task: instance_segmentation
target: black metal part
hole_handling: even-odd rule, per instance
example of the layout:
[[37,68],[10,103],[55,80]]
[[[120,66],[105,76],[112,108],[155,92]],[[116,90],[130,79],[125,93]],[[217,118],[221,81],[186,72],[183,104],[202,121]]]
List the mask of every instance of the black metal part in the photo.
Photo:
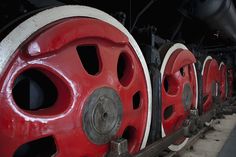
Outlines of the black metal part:
[[156,28],[151,26],[149,26],[138,30],[137,34],[136,34],[142,49],[146,62],[148,66],[151,80],[152,88],[152,97],[154,98],[152,101],[152,113],[151,128],[149,134],[148,141],[148,145],[156,141],[161,138],[161,123],[162,119],[161,108],[161,74],[158,67],[161,63],[160,59],[160,55],[157,49],[158,46],[165,42],[165,41],[156,35]]
[[224,102],[224,104],[229,105],[234,105],[232,106],[236,105],[236,96],[230,98],[228,98],[227,101]]
[[151,65],[157,67],[161,64],[160,54],[158,50],[158,48],[162,45],[168,41],[166,40],[165,40],[160,37],[156,34],[157,32],[157,28],[153,26],[146,26],[148,27],[140,28],[134,35],[139,44],[140,45],[143,52],[143,54],[148,65]]
[[190,114],[189,119],[186,119],[183,125],[185,126],[184,129],[184,136],[187,137],[191,137],[191,136],[196,134],[200,128],[203,128],[198,124],[200,124],[199,120],[199,116],[198,111],[197,109],[192,109],[191,111],[190,109]]
[[162,151],[164,151],[167,147],[184,135],[184,127],[169,136],[167,136],[155,142],[148,146],[144,149],[139,152],[139,153],[134,155],[134,157],[155,157],[162,153]]
[[212,110],[208,111],[208,112],[203,114],[200,116],[199,121],[200,127],[202,127],[206,124],[211,122],[212,118],[215,117],[216,113],[216,111],[213,107]]
[[202,68],[203,63],[202,65],[204,59],[206,58],[204,57],[199,57],[198,56],[197,61],[195,64],[197,73],[198,83],[198,107],[199,115],[202,115],[203,113],[203,78],[201,73],[203,66]]
[[185,121],[183,125],[184,125],[182,129],[179,130],[175,133],[169,136],[164,138],[161,140],[154,143],[143,150],[143,152],[141,151],[139,155],[136,155],[140,157],[149,156],[157,156],[164,150],[164,146],[166,148],[180,137],[182,136],[189,137],[193,136],[195,134],[197,135],[193,137],[199,137],[199,132],[205,132],[205,131],[207,128],[208,127],[202,128],[204,125],[204,123],[209,121],[217,114],[215,108],[215,106],[212,110],[206,113],[199,117],[198,115],[198,111],[196,110],[191,110],[191,113],[190,118]]
[[12,30],[23,21],[32,16],[44,10],[54,7],[59,6],[67,4],[56,0],[44,0],[40,1],[36,0],[2,0],[0,6],[0,40],[1,40]]
[[130,31],[131,33],[134,29],[140,17],[154,4],[152,3],[154,3],[158,0],[150,0],[146,5],[146,6],[142,8],[142,9],[137,15],[134,21],[134,22],[131,27]]
[[116,18],[121,24],[122,22],[122,25],[125,25],[126,19],[126,14],[123,12],[117,12],[111,15]]
[[[7,23],[3,25],[5,26],[0,27],[0,41],[5,38],[8,33],[9,33],[18,25],[23,21],[32,16],[38,13],[47,9],[49,9],[53,7],[51,6],[47,6],[49,7],[38,8],[40,9],[35,9],[31,11],[27,11],[27,12],[23,14],[19,14],[17,17],[12,20],[7,22]],[[56,5],[52,6],[55,7],[56,7]]]
[[235,100],[236,102],[236,97],[233,97],[227,100],[220,104],[222,105],[219,107],[218,114],[225,115],[230,115],[236,113],[236,105]]
[[184,16],[182,16],[178,25],[175,31],[171,37],[170,40],[173,41],[177,35],[179,33],[184,21]]
[[184,151],[190,147],[200,138],[202,137],[200,136],[203,136],[205,132],[207,132],[210,128],[211,127],[206,127],[202,129],[197,132],[197,134],[192,137],[188,140],[188,144],[183,147],[180,151],[172,152],[171,152],[164,156],[167,157],[180,157],[179,154]]
[[144,45],[143,44],[142,49],[144,53],[144,56],[147,63],[147,64],[151,65],[149,64],[153,64],[155,66],[160,64],[160,59],[159,54],[156,48],[155,47],[155,46]]
[[96,144],[104,144],[109,142],[114,136],[118,130],[121,124],[122,114],[122,106],[121,101],[119,96],[114,89],[106,87],[96,89],[85,102],[85,106],[83,110],[83,128],[86,134],[91,141]]
[[162,120],[161,107],[161,76],[160,71],[156,68],[150,68],[150,74],[152,86],[152,97],[155,98],[152,102],[152,117],[151,121],[152,121],[148,139],[148,144],[150,144],[157,140],[161,138],[161,124]]
[[231,114],[236,113],[236,106],[229,106],[227,107],[223,107],[222,110],[223,114],[226,115],[233,115]]
[[50,7],[54,6],[58,6],[63,5],[65,4],[57,0],[41,0],[43,1],[35,0],[27,0],[28,2],[36,8],[42,8],[52,6]]
[[183,124],[183,127],[171,135],[165,137],[155,142],[148,146],[144,149],[139,152],[140,153],[133,155],[136,157],[155,157],[161,154],[163,150],[167,149],[166,148],[177,140],[181,137],[185,136],[186,137],[190,137],[200,131],[199,129],[202,129],[202,127],[206,121],[207,122],[209,121],[216,115],[215,104],[213,108],[213,109],[199,117],[198,114],[198,110],[191,110],[190,118],[186,120]]
[[236,42],[236,11],[233,2],[230,0],[194,0],[196,1],[192,1],[194,8],[193,14],[198,18],[205,21],[208,24],[213,28],[222,30],[226,35],[234,41]]
[[126,139],[121,138],[114,141],[111,141],[110,146],[110,150],[106,156],[107,157],[131,157],[131,156],[128,151],[128,143]]

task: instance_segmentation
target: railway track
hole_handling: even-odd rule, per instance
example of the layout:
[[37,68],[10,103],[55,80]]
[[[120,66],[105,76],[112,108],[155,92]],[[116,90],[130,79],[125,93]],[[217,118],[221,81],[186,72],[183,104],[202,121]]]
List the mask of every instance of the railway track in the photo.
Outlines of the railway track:
[[[132,156],[137,157],[143,157],[147,156],[152,157],[175,157],[180,155],[178,154],[183,154],[187,149],[191,149],[195,142],[201,138],[204,138],[205,134],[209,131],[215,130],[214,129],[215,125],[219,124],[220,120],[216,118],[222,118],[224,117],[223,113],[216,113],[210,112],[206,114],[199,117],[202,126],[199,130],[199,127],[195,126],[196,127],[190,126],[184,126],[187,128],[183,128],[177,131],[173,134],[162,139],[148,146],[135,155]],[[127,142],[124,138],[124,140],[118,139],[120,140],[112,142],[111,151],[109,155],[108,153],[108,157],[111,156],[123,157],[124,156],[131,156],[128,152],[127,146]],[[177,151],[171,151],[167,150],[168,146],[175,141],[180,137],[184,135],[190,138],[184,147]],[[224,111],[228,114],[231,107],[233,107],[233,110],[231,110],[231,114],[235,113],[234,109],[234,105],[235,97],[223,103],[227,103],[228,109]],[[191,134],[189,128],[194,128],[197,130],[191,130]],[[195,123],[195,125],[199,125],[199,123]],[[218,109],[220,107],[216,105]],[[224,105],[226,104],[222,104],[220,105]],[[221,114],[221,116],[218,115]]]

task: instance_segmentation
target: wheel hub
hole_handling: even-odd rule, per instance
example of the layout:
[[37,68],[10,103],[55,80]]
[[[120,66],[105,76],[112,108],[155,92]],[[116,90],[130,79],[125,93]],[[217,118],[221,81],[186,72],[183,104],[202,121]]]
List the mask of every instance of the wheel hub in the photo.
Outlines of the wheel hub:
[[188,83],[189,84],[185,84],[184,87],[182,96],[182,100],[185,110],[186,111],[190,109],[191,107],[192,102],[193,94],[190,84]]
[[112,137],[116,134],[119,128],[121,123],[122,113],[122,105],[119,97],[115,90],[111,88],[104,87],[102,88],[96,89],[89,97],[86,102],[83,114],[83,128],[86,134],[91,141],[96,144],[104,144],[110,141]]

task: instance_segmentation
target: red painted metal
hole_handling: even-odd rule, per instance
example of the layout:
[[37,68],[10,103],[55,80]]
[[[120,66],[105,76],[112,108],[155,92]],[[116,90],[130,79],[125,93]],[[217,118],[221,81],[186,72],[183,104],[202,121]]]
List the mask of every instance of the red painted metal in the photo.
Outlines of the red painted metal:
[[[72,18],[65,19],[49,25],[34,34],[17,49],[1,77],[0,88],[1,89],[0,108],[0,148],[1,156],[6,157],[11,157],[16,149],[24,143],[51,135],[55,138],[56,144],[58,150],[56,156],[65,157],[103,156],[108,150],[108,144],[98,145],[92,143],[88,138],[82,128],[82,116],[84,104],[86,100],[95,89],[103,87],[109,87],[114,89],[120,97],[123,109],[122,120],[119,130],[114,138],[121,137],[125,129],[130,126],[134,129],[128,140],[129,144],[129,151],[132,153],[139,151],[145,130],[148,107],[148,100],[146,84],[144,73],[141,64],[130,45],[127,37],[116,28],[104,22],[95,19],[83,18]],[[12,94],[13,83],[16,77],[24,71],[32,68],[38,69],[50,78],[56,86],[58,91],[58,98],[55,104],[51,107],[35,111],[28,111],[20,109],[14,101]],[[94,45],[97,47],[99,59],[99,72],[95,75],[91,75],[86,72],[77,53],[76,48],[79,45]],[[123,76],[129,83],[123,86],[118,79],[117,72],[117,64],[120,53],[124,53],[130,58],[131,66],[128,72],[134,75]],[[139,108],[134,110],[132,104],[132,96],[139,90],[141,97]]]
[[[184,121],[187,117],[189,114],[190,108],[195,108],[196,104],[196,87],[197,89],[196,80],[196,76],[194,72],[194,68],[193,63],[197,62],[193,54],[187,50],[177,49],[171,56],[168,61],[165,68],[163,76],[162,85],[162,121],[164,130],[166,135],[169,135],[173,133],[180,128],[181,128]],[[190,85],[191,91],[193,95],[192,94],[191,106],[187,109],[185,109],[182,97],[184,90],[185,85]],[[164,113],[167,108],[172,105],[173,107],[173,113],[166,120],[164,117]],[[183,137],[181,140],[176,143],[177,144],[181,144],[179,143],[183,142]]]
[[216,93],[212,93],[212,89],[214,85],[214,84],[218,83],[219,85],[219,75],[218,64],[216,60],[214,59],[210,59],[206,61],[205,67],[203,73],[203,106],[203,112],[205,112],[209,111],[212,107],[213,99],[213,94],[215,95],[218,92],[216,91],[215,91]]
[[226,69],[226,65],[224,64],[222,64],[219,70],[219,73],[220,77],[219,75],[220,79],[220,97],[222,101],[224,101],[226,97],[226,71],[227,73]]
[[233,78],[234,73],[233,68],[229,68],[228,71],[228,80],[229,90],[228,97],[232,97],[233,95],[233,83],[234,79],[233,81],[234,77]]
[[175,73],[180,70],[180,67],[184,67],[185,66],[196,62],[196,59],[192,53],[188,53],[190,52],[187,50],[182,50],[181,53],[177,53],[171,54],[174,56],[170,58],[169,61],[171,64],[168,65],[170,66],[166,66],[165,71],[167,75],[170,75]]

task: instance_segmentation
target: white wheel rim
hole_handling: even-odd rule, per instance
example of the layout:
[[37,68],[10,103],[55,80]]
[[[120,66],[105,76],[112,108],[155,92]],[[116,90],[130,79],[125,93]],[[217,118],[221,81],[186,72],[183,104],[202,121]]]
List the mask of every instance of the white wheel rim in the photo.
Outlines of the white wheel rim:
[[212,60],[213,58],[211,56],[207,56],[204,61],[201,73],[202,77],[205,69],[206,63],[208,60]]
[[221,62],[219,67],[219,71],[224,64],[225,66],[224,62]]
[[[141,150],[145,147],[148,139],[150,128],[151,123],[152,105],[152,96],[151,83],[148,69],[144,58],[141,50],[135,40],[125,27],[115,19],[109,15],[104,12],[90,7],[84,6],[80,6],[66,5],[68,6],[53,7],[55,8],[48,9],[37,14],[24,21],[13,30],[1,41],[0,46],[0,75],[6,66],[8,61],[11,57],[15,51],[20,45],[23,42],[32,35],[32,34],[48,24],[64,18],[75,17],[88,17],[98,19],[112,25],[118,29],[122,32],[127,36],[132,47],[135,51],[137,56],[139,59],[142,66],[147,84],[148,100],[148,109],[146,127],[145,132],[141,146]],[[29,121],[38,121],[38,118],[31,118],[27,117]],[[24,117],[24,115],[19,112],[18,113]]]

